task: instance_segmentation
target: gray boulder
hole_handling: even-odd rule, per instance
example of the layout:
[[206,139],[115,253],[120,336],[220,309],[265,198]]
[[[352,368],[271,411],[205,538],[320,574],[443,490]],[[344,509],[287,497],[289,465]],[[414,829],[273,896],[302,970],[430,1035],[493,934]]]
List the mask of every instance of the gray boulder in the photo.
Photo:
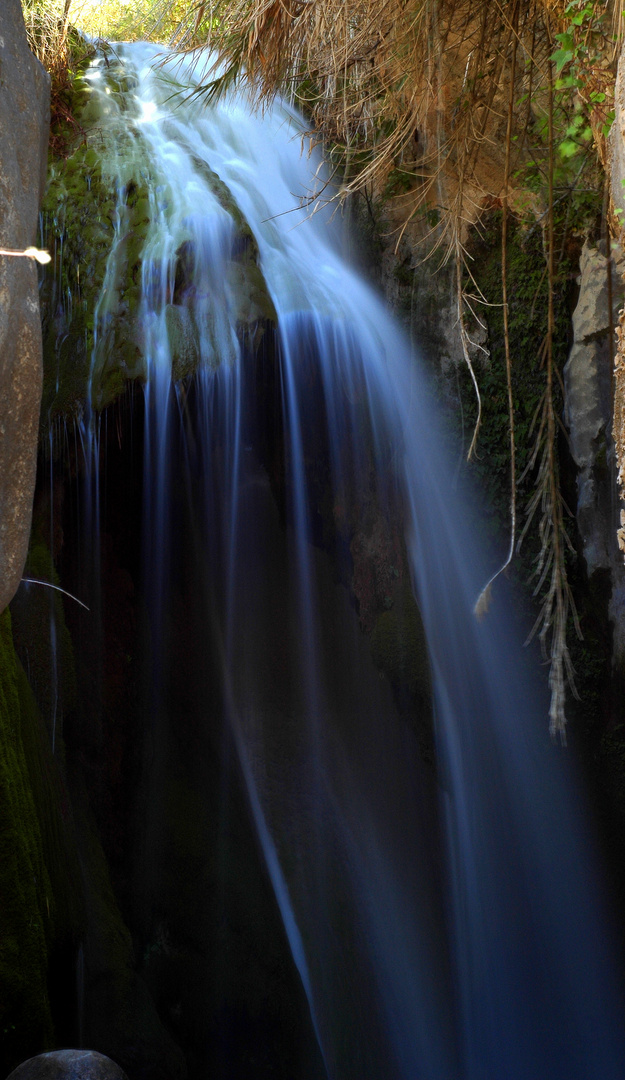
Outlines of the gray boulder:
[[[625,569],[617,541],[615,453],[612,431],[612,358],[615,345],[613,334],[623,302],[623,275],[625,260],[621,248],[616,249],[611,260],[609,279],[606,255],[586,242],[580,261],[581,274],[579,300],[573,316],[573,344],[564,370],[565,420],[569,433],[571,452],[578,469],[576,517],[589,579],[598,570],[608,575],[611,591],[609,613],[613,628],[612,658],[615,665],[620,668],[625,662]],[[613,309],[610,313],[610,291]]]
[[12,1072],[7,1080],[127,1080],[126,1074],[115,1062],[100,1053],[90,1050],[65,1049],[46,1053],[33,1057],[21,1064]]
[[[7,606],[19,584],[28,547],[35,476],[42,369],[41,332],[36,264],[30,259],[0,255],[0,612]],[[28,47],[20,0],[2,0],[0,7],[0,248],[21,251],[35,242],[39,207],[46,178],[50,83],[49,77]]]
[[610,271],[612,308],[610,313],[608,268],[606,256],[586,242],[580,260],[581,277],[579,299],[573,315],[573,343],[564,371],[565,403],[565,421],[569,430],[571,452],[578,468],[577,484],[578,496],[576,515],[589,577],[598,569],[610,570],[616,561],[620,563],[616,542],[616,524],[611,520],[614,450],[611,434],[612,420],[611,383],[612,371],[610,339],[614,342],[614,330],[623,301],[622,271],[625,267],[620,249],[611,261]]

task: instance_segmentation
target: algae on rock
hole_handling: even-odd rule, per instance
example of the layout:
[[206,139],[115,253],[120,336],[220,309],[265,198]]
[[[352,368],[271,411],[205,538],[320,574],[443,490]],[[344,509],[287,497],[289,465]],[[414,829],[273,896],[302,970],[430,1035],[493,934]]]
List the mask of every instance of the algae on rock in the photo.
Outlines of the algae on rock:
[[8,1071],[36,1049],[46,1049],[52,1044],[53,1032],[47,987],[48,937],[51,925],[52,890],[44,861],[42,839],[24,750],[17,664],[13,646],[10,614],[7,608],[0,617],[0,907],[2,914],[2,932],[0,936],[0,1022],[1,1042],[0,1065]]
[[193,280],[197,237],[179,221],[173,250],[165,219],[175,194],[166,176],[154,173],[150,143],[132,101],[133,88],[120,59],[110,50],[95,59],[76,87],[76,112],[83,133],[67,159],[52,161],[43,209],[43,243],[53,255],[53,268],[43,277],[42,302],[44,344],[44,382],[42,425],[59,416],[76,420],[92,409],[100,413],[121,394],[128,381],[146,379],[150,343],[145,321],[152,293],[164,319],[174,380],[186,378],[203,365],[214,367],[232,358],[227,335],[216,333],[212,322],[226,317],[240,343],[256,349],[266,325],[275,324],[276,314],[261,271],[256,241],[230,191],[208,164],[186,147],[192,167],[214,196],[216,209],[231,230],[232,240],[215,309],[199,313]]

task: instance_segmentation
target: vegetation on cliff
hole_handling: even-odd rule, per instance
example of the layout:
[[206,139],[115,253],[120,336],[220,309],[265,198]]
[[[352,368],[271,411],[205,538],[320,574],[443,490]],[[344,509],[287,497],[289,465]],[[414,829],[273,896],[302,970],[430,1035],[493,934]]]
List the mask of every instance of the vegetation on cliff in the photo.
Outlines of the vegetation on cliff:
[[[336,162],[339,197],[362,190],[369,201],[390,193],[397,245],[405,235],[413,247],[454,266],[457,318],[463,355],[475,389],[477,408],[469,458],[477,449],[482,415],[482,395],[474,364],[478,343],[471,330],[484,321],[485,298],[476,281],[468,248],[471,225],[477,227],[494,204],[502,208],[501,269],[510,466],[510,547],[502,570],[512,562],[521,532],[534,528],[540,537],[535,570],[541,607],[535,628],[550,664],[550,731],[564,740],[566,684],[575,692],[567,635],[577,620],[568,578],[566,510],[561,494],[558,446],[558,383],[555,300],[566,265],[564,254],[571,231],[578,235],[600,218],[607,135],[613,118],[613,88],[620,27],[616,9],[598,3],[519,0],[505,6],[442,0],[436,5],[371,0],[290,6],[265,0],[224,1],[216,7],[218,22],[211,35],[222,66],[205,90],[210,98],[240,80],[250,83],[261,98],[291,88]],[[542,313],[542,331],[536,354],[541,369],[536,421],[521,452],[529,456],[528,471],[534,479],[522,528],[518,529],[515,414],[511,366],[519,345],[511,339],[508,314],[507,233],[511,216],[543,237],[543,274],[534,299]],[[487,606],[492,580],[477,603],[480,615]]]
[[[138,6],[112,1],[96,7],[66,0],[24,0],[29,10],[57,7],[58,41],[69,41],[70,17],[85,29],[120,37],[150,36],[186,50],[208,41],[217,56],[215,68],[203,91],[210,100],[236,84],[245,84],[261,102],[279,92],[291,94],[309,118],[314,138],[324,143],[335,168],[324,197],[335,200],[360,191],[371,209],[382,206],[397,249],[407,244],[414,261],[427,255],[453,275],[460,349],[476,395],[475,424],[468,457],[478,449],[483,410],[476,358],[482,348],[480,325],[489,321],[488,302],[475,279],[470,251],[472,234],[494,207],[502,211],[501,261],[504,362],[507,375],[506,423],[508,427],[510,546],[503,570],[515,556],[521,534],[529,529],[538,536],[535,570],[541,608],[536,628],[551,669],[551,734],[565,738],[567,685],[575,693],[568,639],[577,619],[568,578],[567,510],[561,494],[558,422],[561,341],[556,342],[556,299],[568,272],[569,247],[588,231],[605,234],[617,223],[605,192],[606,139],[613,117],[615,69],[622,31],[618,5],[597,0],[518,0],[503,6],[465,0],[440,0],[435,4],[397,0],[334,0],[288,5],[278,0],[219,0],[210,4],[178,0],[146,0]],[[540,312],[536,418],[518,449],[512,371],[520,346],[510,335],[506,236],[513,223],[541,238],[542,273],[531,309]],[[533,490],[525,506],[517,499],[516,451],[527,460]],[[491,582],[478,603],[479,613],[487,608]]]
[[12,1068],[35,1047],[47,1049],[52,1041],[52,1025],[47,986],[47,972],[53,902],[53,894],[44,860],[40,824],[37,817],[23,739],[24,718],[20,701],[18,666],[13,646],[10,615],[7,609],[0,617],[0,895],[2,899],[2,936],[0,942],[0,1063],[4,1071]]

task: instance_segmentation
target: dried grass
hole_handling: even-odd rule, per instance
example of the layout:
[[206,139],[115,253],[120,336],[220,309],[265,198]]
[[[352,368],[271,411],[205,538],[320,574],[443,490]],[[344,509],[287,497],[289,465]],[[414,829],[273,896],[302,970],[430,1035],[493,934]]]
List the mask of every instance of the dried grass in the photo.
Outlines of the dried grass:
[[[517,30],[511,23],[513,5],[485,0],[418,0],[410,4],[400,0],[219,0],[193,10],[209,9],[214,22],[209,40],[226,66],[206,90],[216,95],[237,80],[247,83],[261,102],[279,92],[292,94],[310,118],[312,132],[332,154],[342,175],[338,197],[365,188],[381,191],[393,170],[399,167],[412,178],[411,191],[404,197],[402,218],[406,227],[421,211],[437,207],[442,216],[432,246],[446,258],[455,257],[458,240],[463,244],[468,225],[475,220],[485,199],[500,198],[509,79],[515,37],[524,53],[533,56],[535,94],[548,58],[548,43],[531,39],[542,4],[522,0]],[[444,173],[446,198],[441,206],[440,175]],[[516,97],[521,99],[524,91],[522,70]]]
[[[278,93],[292,95],[309,119],[312,138],[322,143],[335,164],[339,184],[326,188],[325,197],[340,199],[359,190],[379,195],[396,169],[410,178],[410,189],[396,199],[397,245],[407,231],[413,241],[418,234],[441,263],[455,261],[458,320],[463,351],[478,397],[478,421],[471,444],[473,451],[479,428],[479,390],[471,360],[473,346],[465,326],[475,311],[463,283],[468,267],[466,244],[468,232],[487,206],[502,204],[505,219],[521,206],[514,190],[514,172],[531,158],[546,177],[542,192],[525,200],[544,236],[549,305],[544,354],[546,381],[531,464],[536,480],[521,539],[537,520],[540,550],[535,569],[540,610],[535,628],[550,666],[550,731],[564,741],[566,684],[575,693],[567,642],[567,623],[571,615],[579,632],[566,572],[564,506],[559,491],[553,361],[555,248],[554,227],[554,104],[552,56],[555,34],[564,27],[566,0],[266,0],[199,0],[170,25],[169,42],[184,50],[207,38],[217,56],[210,80],[199,90],[210,99],[241,83],[261,105]],[[586,101],[599,158],[605,163],[605,107],[591,105],[591,93],[604,90],[611,78],[609,57],[604,65],[587,69],[581,94]],[[506,354],[511,452],[511,543],[507,566],[515,546],[516,514],[513,413],[510,374],[513,357],[506,327]],[[158,36],[172,13],[180,14],[179,0],[150,0],[155,19],[152,36]],[[492,588],[493,577],[475,606],[477,614],[484,615]],[[534,127],[540,115],[549,134],[537,140]],[[621,14],[615,14],[614,31],[621,33]],[[437,221],[428,230],[423,224],[435,215]],[[536,145],[542,145],[542,160],[536,160]]]
[[77,34],[70,20],[74,10],[71,0],[22,0],[22,8],[29,46],[51,76],[51,123],[50,146],[55,154],[62,156],[68,151],[70,143],[80,129],[72,110],[72,87],[78,65],[92,50],[90,44]]
[[[565,511],[559,487],[553,353],[555,256],[554,215],[554,96],[552,55],[556,46],[555,34],[566,27],[568,0],[385,0],[219,0],[195,8],[214,17],[211,39],[221,65],[206,93],[216,96],[236,82],[246,83],[261,104],[278,92],[292,94],[310,118],[313,137],[324,143],[343,179],[333,197],[341,198],[358,190],[380,194],[396,168],[411,178],[410,190],[396,200],[397,245],[407,229],[412,241],[419,235],[442,262],[455,261],[458,321],[463,352],[477,394],[478,416],[469,456],[477,441],[481,408],[466,315],[476,316],[463,282],[467,275],[466,240],[469,228],[495,200],[503,207],[504,220],[521,205],[514,191],[514,173],[530,159],[544,176],[542,191],[525,201],[543,233],[549,299],[543,357],[546,381],[531,464],[535,485],[521,539],[537,521],[540,549],[535,568],[539,614],[534,628],[550,666],[550,732],[564,741],[566,685],[576,695],[567,641],[569,618],[581,634],[567,577]],[[581,98],[588,112],[599,160],[605,166],[606,148],[603,131],[610,102],[596,104],[597,93],[608,91],[614,54],[603,63],[581,63]],[[508,333],[504,225],[503,281],[511,466],[511,542],[505,570],[516,547],[516,497],[514,415],[511,387],[512,354]],[[481,617],[487,609],[496,573],[478,598],[476,613]],[[542,116],[541,159],[537,160],[534,124]],[[620,35],[622,17],[614,3],[614,32]],[[428,232],[422,225],[435,212],[437,220]]]

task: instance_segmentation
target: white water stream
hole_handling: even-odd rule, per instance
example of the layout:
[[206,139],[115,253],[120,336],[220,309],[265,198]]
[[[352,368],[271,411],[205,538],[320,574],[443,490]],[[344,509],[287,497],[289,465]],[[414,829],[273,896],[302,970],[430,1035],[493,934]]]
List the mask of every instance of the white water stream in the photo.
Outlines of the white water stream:
[[[171,78],[193,84],[201,69],[190,59],[159,64],[153,45],[118,46],[119,65],[97,60],[87,75],[117,150],[104,160],[117,192],[119,225],[95,322],[103,328],[131,179],[141,176],[149,191],[150,226],[142,256],[142,320],[146,363],[145,554],[155,627],[167,602],[171,484],[179,483],[172,460],[172,423],[185,412],[185,393],[172,383],[171,310],[182,246],[192,253],[188,296],[177,303],[192,308],[199,351],[198,408],[184,468],[202,475],[207,557],[221,581],[220,647],[224,694],[261,845],[329,1077],[341,1080],[621,1080],[625,1073],[625,1030],[621,991],[582,799],[563,752],[547,742],[545,707],[513,638],[503,599],[480,625],[471,612],[482,581],[468,511],[452,487],[427,389],[417,362],[383,304],[340,254],[340,236],[326,209],[312,215],[306,199],[323,175],[319,160],[302,142],[299,119],[284,103],[255,115],[239,97],[210,108],[172,96]],[[346,613],[339,627],[346,688],[337,689],[332,653],[337,627],[327,627],[323,574],[312,538],[311,440],[321,431],[336,503],[355,490],[365,512],[370,489],[387,515],[401,505],[412,583],[425,624],[432,675],[443,839],[439,853],[426,807],[431,787],[411,732],[386,715],[388,694],[375,687]],[[241,231],[201,163],[223,183],[254,236],[265,281],[277,314],[280,410],[285,442],[288,530],[281,528],[259,455],[246,442],[245,405],[254,395],[246,370],[232,252]],[[285,668],[273,667],[270,639],[284,634]],[[276,551],[283,546],[286,601],[280,608]],[[280,680],[296,686],[282,707],[276,705]],[[97,332],[93,372],[102,360]],[[125,93],[109,92],[122,74]],[[294,613],[292,625],[280,625],[284,612]],[[435,879],[442,862],[443,888]]]

